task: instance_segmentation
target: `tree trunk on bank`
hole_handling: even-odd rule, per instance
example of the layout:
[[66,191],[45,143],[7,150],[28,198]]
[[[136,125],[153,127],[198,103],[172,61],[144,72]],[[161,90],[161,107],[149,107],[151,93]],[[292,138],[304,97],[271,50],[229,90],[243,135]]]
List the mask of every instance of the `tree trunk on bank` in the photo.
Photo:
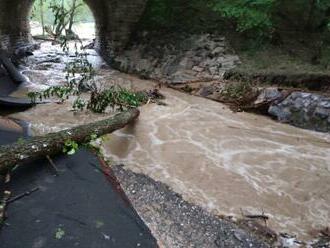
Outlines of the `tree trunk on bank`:
[[26,140],[22,142],[18,142],[10,145],[0,146],[0,174],[4,174],[11,170],[16,165],[50,155],[60,153],[62,150],[66,141],[74,141],[79,144],[86,143],[90,141],[92,137],[90,136],[93,134],[100,136],[113,132],[125,126],[137,118],[140,113],[138,109],[130,109],[130,110],[117,114],[108,119],[89,124],[83,125],[73,128],[54,133],[51,133],[44,136],[35,137]]
[[68,28],[69,32],[72,33],[72,29],[74,21],[75,14],[76,10],[76,0],[73,0],[71,9],[69,17],[69,21]]

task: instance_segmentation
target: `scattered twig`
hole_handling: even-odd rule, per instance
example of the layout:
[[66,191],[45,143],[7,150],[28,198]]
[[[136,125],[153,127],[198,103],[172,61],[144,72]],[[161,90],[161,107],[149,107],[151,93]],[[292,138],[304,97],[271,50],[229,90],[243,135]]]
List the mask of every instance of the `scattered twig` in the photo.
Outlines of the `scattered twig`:
[[3,198],[1,199],[0,206],[0,225],[4,222],[6,214],[5,214],[7,203],[8,205],[8,199],[10,198],[11,192],[6,190],[5,190],[3,194]]
[[61,62],[60,59],[61,58],[55,58],[51,59],[47,59],[40,61],[36,63],[37,65],[45,63],[57,63]]
[[242,207],[240,210],[243,217],[249,219],[260,219],[264,221],[265,222],[265,226],[267,226],[267,220],[269,220],[269,216],[268,216],[264,214],[264,210],[263,209],[261,214],[244,214],[243,209],[242,211]]
[[49,155],[46,155],[47,160],[48,160],[50,165],[51,165],[55,172],[56,176],[60,175],[59,174],[59,171],[57,167],[53,161],[50,157]]
[[11,177],[10,173],[7,173],[5,177],[4,184],[5,182],[5,184],[10,182]]
[[29,191],[27,191],[14,197],[9,199],[6,201],[7,205],[8,205],[24,197],[28,196],[33,193],[39,190],[39,187],[36,187],[34,188]]
[[244,215],[244,217],[252,219],[259,219],[268,220],[269,218],[270,217],[262,214],[258,215]]

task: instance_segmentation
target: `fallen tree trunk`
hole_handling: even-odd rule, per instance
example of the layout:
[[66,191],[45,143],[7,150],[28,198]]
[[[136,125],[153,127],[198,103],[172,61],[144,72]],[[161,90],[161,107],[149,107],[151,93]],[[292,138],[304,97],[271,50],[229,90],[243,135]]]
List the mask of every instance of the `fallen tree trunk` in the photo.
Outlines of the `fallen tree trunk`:
[[40,35],[37,35],[32,37],[34,38],[32,39],[44,41],[49,41],[56,44],[60,44],[62,43],[58,40],[57,40],[53,37],[44,36]]
[[70,140],[80,144],[90,142],[93,135],[101,136],[119,129],[136,119],[139,115],[139,109],[131,109],[115,115],[108,119],[84,125],[54,133],[51,133],[44,136],[39,136],[9,145],[0,146],[0,174],[5,174],[18,164],[22,164],[26,162],[61,152],[66,141]]
[[26,82],[26,78],[21,74],[10,60],[6,54],[2,51],[0,51],[0,62],[4,67],[13,81],[18,84],[25,82]]

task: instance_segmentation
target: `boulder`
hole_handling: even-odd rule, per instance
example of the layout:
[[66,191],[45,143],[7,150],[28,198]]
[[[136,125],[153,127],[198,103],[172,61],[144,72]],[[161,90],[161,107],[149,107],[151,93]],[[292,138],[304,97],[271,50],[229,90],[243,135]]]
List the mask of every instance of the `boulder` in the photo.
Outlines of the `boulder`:
[[283,93],[276,87],[270,87],[263,89],[259,95],[258,96],[254,103],[254,105],[269,104],[283,97]]
[[275,117],[280,121],[292,124],[299,127],[320,131],[326,132],[330,132],[330,98],[328,97],[313,93],[293,92],[286,98],[282,101],[279,102],[275,102],[269,107],[268,112],[271,115]]

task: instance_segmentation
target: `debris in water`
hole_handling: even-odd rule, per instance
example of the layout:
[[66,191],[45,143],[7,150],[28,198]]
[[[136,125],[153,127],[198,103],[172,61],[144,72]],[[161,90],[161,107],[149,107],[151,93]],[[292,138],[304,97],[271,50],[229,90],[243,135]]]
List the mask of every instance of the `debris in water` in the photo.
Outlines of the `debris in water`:
[[61,239],[64,237],[65,233],[65,231],[61,228],[57,228],[55,235],[55,238],[60,240]]
[[110,240],[110,236],[103,233],[102,234],[106,240]]

